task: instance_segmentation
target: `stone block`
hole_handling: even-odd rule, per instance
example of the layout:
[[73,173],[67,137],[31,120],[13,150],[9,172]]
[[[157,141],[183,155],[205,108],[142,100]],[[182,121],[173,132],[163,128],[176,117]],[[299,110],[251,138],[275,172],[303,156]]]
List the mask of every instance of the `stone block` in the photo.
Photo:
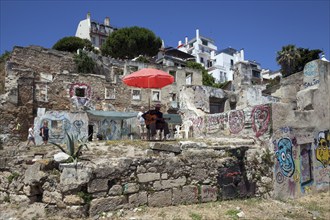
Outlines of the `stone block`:
[[76,195],[68,195],[66,196],[65,196],[63,201],[65,201],[63,202],[69,205],[79,205],[84,204],[84,201],[80,196]]
[[89,212],[91,217],[95,216],[102,212],[104,212],[115,211],[115,210],[123,208],[124,205],[127,204],[127,200],[125,196],[113,196],[115,197],[110,197],[95,199],[91,201]]
[[181,149],[179,145],[170,144],[162,143],[156,142],[158,143],[154,143],[149,147],[153,150],[165,151],[169,152],[180,153],[181,151]]
[[55,204],[62,201],[62,194],[58,192],[54,191],[54,192],[45,191],[43,192],[42,201],[43,203],[54,204]]
[[135,183],[126,183],[124,186],[124,194],[129,194],[134,193],[139,191],[139,185]]
[[197,186],[191,185],[187,185],[189,186],[183,186],[182,189],[178,188],[174,188],[173,191],[173,205],[186,204],[191,204],[198,203],[198,190]]
[[44,179],[46,178],[46,173],[42,171],[41,170],[41,166],[43,166],[39,163],[34,163],[34,164],[29,166],[27,170],[25,171],[24,180],[24,184],[29,185],[31,185],[39,183]]
[[76,190],[78,189],[83,185],[89,182],[92,176],[92,172],[90,168],[79,169],[71,168],[64,168],[61,174],[60,181],[60,187],[62,192],[66,192],[72,190]]
[[308,88],[309,89],[302,90],[298,92],[297,93],[297,106],[299,110],[313,110],[313,101],[314,93],[316,89]]
[[160,180],[160,173],[139,173],[141,174],[137,174],[138,180],[141,183],[145,183],[157,180]]
[[30,203],[30,201],[29,197],[28,197],[25,195],[10,194],[9,196],[11,204],[12,203],[19,204],[21,205]]
[[207,185],[202,185],[201,188],[201,202],[204,202],[217,201],[218,192],[218,188],[216,187],[211,186]]
[[148,195],[148,205],[152,207],[161,207],[170,206],[172,203],[172,190],[169,190],[165,191],[155,192],[153,193]]
[[108,191],[108,179],[93,179],[92,181],[88,183],[88,189],[87,189],[89,193],[93,193],[97,192]]
[[155,190],[159,190],[171,188],[176,187],[182,186],[186,184],[186,177],[184,176],[176,179],[172,179],[157,181],[154,182],[153,186]]
[[136,207],[140,206],[145,205],[147,204],[148,200],[147,192],[138,192],[140,193],[136,193],[128,196],[130,197],[128,198],[130,206],[132,207]]
[[121,195],[123,190],[121,185],[113,185],[110,189],[108,193],[110,196]]

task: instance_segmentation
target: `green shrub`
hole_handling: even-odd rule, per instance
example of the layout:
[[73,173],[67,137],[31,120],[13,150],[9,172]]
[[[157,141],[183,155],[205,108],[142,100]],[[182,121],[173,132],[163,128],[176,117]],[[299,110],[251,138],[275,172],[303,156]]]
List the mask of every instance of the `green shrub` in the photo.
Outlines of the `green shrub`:
[[86,52],[80,51],[80,53],[74,56],[74,60],[77,66],[77,71],[80,73],[92,73],[94,68],[95,64],[94,60],[85,53]]
[[54,44],[52,48],[56,50],[62,51],[73,52],[77,52],[78,49],[82,49],[84,48],[89,51],[92,51],[94,48],[89,40],[85,39],[82,39],[78,37],[69,36],[71,37],[65,37],[61,39]]

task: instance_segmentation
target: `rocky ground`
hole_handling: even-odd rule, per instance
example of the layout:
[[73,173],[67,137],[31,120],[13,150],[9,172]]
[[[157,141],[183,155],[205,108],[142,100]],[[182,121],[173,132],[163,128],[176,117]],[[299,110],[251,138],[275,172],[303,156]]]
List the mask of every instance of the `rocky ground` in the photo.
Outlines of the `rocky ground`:
[[[300,220],[309,219],[322,219],[326,220],[330,219],[330,191],[312,195],[307,195],[304,197],[293,200],[285,201],[287,202],[270,199],[261,199],[255,198],[244,200],[238,200],[215,202],[192,205],[183,205],[160,208],[142,207],[129,210],[121,210],[114,212],[103,213],[100,219],[109,219],[120,220],[120,219],[135,220],[195,220],[248,219],[258,219],[262,220],[267,219],[273,220],[294,219]],[[13,205],[8,203],[4,203],[0,205],[1,220],[16,219],[47,219],[62,220],[69,219],[47,213],[47,206],[40,203],[36,203],[26,206]]]

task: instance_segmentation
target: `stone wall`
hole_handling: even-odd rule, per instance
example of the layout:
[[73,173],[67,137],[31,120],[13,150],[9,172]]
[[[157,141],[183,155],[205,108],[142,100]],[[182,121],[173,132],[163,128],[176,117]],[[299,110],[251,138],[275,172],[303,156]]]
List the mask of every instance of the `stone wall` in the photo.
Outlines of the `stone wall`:
[[[330,168],[329,164],[330,158],[330,137],[329,133],[330,125],[330,106],[329,93],[330,83],[329,79],[330,75],[330,63],[320,60],[316,60],[306,64],[303,74],[303,78],[299,80],[294,89],[300,84],[299,90],[295,96],[297,101],[294,105],[292,103],[276,103],[272,105],[272,110],[273,114],[272,118],[273,132],[270,142],[276,156],[276,162],[274,168],[274,195],[279,198],[292,198],[316,191],[329,189],[330,181],[329,175]],[[283,94],[288,94],[293,91],[291,87],[287,93],[282,89]],[[293,99],[293,93],[288,99]]]
[[41,202],[47,204],[50,213],[63,212],[77,217],[96,216],[102,213],[117,210],[123,208],[131,208],[145,205],[159,207],[184,204],[188,204],[254,196],[269,195],[271,188],[271,171],[260,167],[261,163],[266,164],[267,153],[261,150],[243,146],[238,146],[230,148],[213,145],[211,146],[195,142],[184,142],[180,144],[152,143],[147,157],[130,157],[112,158],[105,155],[101,158],[89,156],[92,162],[81,162],[76,165],[72,164],[58,164],[50,159],[37,160],[33,165],[30,160],[12,159],[2,170],[0,174],[0,200],[15,203]]
[[248,107],[241,110],[233,110],[222,113],[210,114],[206,114],[199,116],[190,112],[184,113],[184,121],[190,121],[190,129],[193,137],[199,137],[226,136],[245,136],[254,137],[264,141],[269,139],[271,135],[271,130],[272,110],[271,103],[266,105],[259,105],[252,107]]
[[[153,106],[158,103],[162,103],[162,112],[178,113],[179,107],[179,96],[181,87],[186,85],[186,74],[192,74],[192,84],[198,85],[202,85],[202,76],[201,72],[187,68],[181,68],[157,66],[132,61],[122,60],[118,60],[93,54],[89,54],[97,64],[94,71],[96,74],[83,74],[77,73],[74,58],[74,54],[44,48],[37,46],[30,46],[28,47],[15,47],[9,59],[6,63],[5,72],[5,93],[0,95],[0,111],[3,122],[0,126],[0,137],[4,142],[13,143],[26,140],[29,126],[33,124],[33,120],[37,115],[37,108],[45,108],[46,110],[65,111],[71,112],[89,110],[87,109],[110,111],[138,111],[142,105],[148,108]],[[144,67],[152,67],[162,69],[167,72],[174,71],[176,76],[176,82],[169,86],[154,92],[159,92],[160,100],[151,100],[151,94],[155,91],[152,89],[142,89],[129,87],[123,84],[121,79],[126,75]],[[138,90],[139,94],[137,99],[133,99],[133,90]],[[21,127],[16,131],[15,127]]]

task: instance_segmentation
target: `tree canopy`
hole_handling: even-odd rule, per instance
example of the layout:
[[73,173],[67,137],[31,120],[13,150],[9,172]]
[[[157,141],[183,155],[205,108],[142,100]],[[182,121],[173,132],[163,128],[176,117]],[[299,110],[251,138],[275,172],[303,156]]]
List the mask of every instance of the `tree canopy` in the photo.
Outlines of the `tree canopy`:
[[157,54],[159,49],[161,46],[161,39],[158,37],[151,31],[145,28],[135,26],[133,27],[129,27],[120,29],[110,34],[106,41],[103,45],[101,49],[102,55],[108,55],[114,58],[127,59],[131,59],[140,55],[147,56],[151,57]]
[[319,55],[322,51],[318,49],[312,50],[311,50],[304,48],[298,48],[294,45],[290,44],[282,47],[282,50],[277,52],[276,60],[277,62],[281,67],[281,72],[284,77],[288,76],[297,72],[298,72],[302,71],[306,63],[316,59],[319,59]]
[[70,36],[69,37],[65,37],[59,40],[54,44],[52,48],[56,50],[62,51],[73,52],[77,52],[78,49],[82,49],[84,48],[89,51],[93,50],[93,46],[91,42],[87,39],[82,39],[78,37]]

